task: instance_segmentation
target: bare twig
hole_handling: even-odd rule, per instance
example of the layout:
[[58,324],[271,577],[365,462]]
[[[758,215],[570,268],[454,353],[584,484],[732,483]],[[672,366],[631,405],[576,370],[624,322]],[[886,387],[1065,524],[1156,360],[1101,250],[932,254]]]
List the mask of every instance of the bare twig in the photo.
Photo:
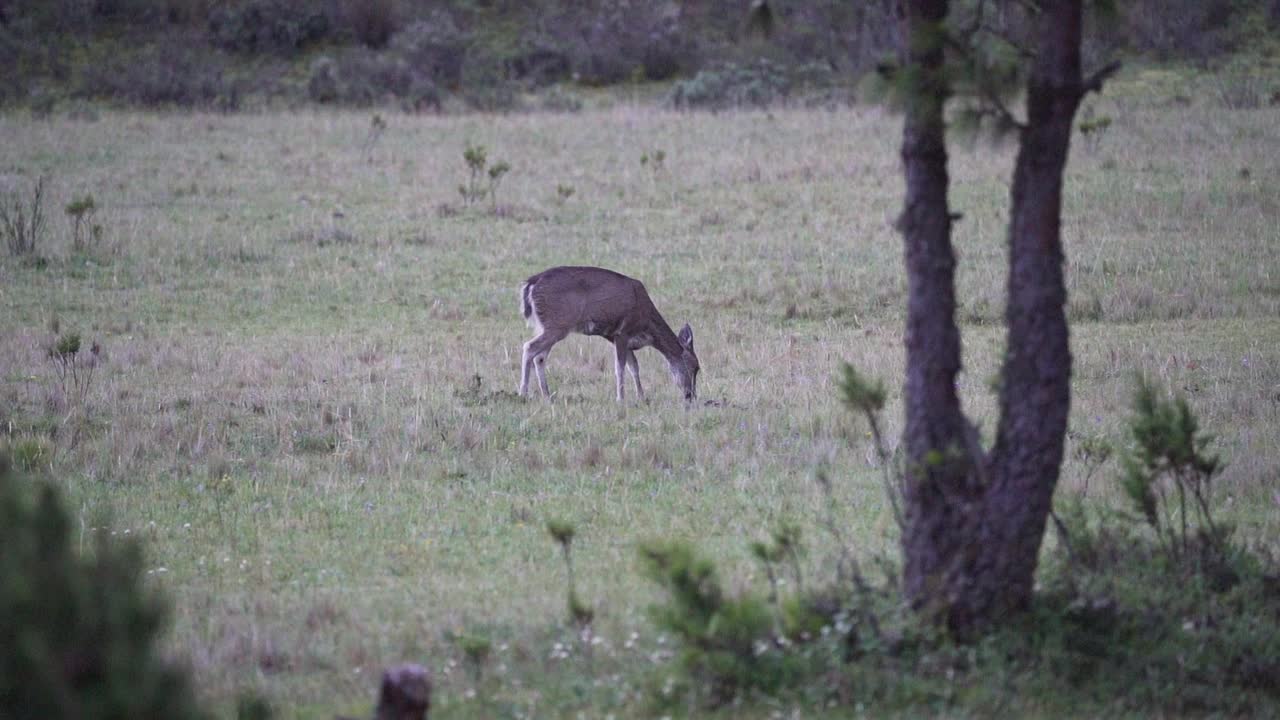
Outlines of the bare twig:
[[1091,92],[1101,92],[1103,84],[1121,68],[1121,61],[1113,61],[1091,74],[1083,81],[1081,89],[1083,95]]
[[901,487],[895,488],[891,475],[891,457],[884,443],[875,412],[867,411],[866,415],[873,437],[873,441],[882,471],[882,476],[897,526],[900,531],[905,531],[905,519],[898,500],[902,491]]

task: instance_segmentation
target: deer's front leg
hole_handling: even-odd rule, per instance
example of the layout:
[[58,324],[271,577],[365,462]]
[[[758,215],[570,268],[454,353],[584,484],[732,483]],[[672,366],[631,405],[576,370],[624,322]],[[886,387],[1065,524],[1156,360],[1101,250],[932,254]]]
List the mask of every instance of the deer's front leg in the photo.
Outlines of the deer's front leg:
[[639,376],[638,362],[635,355],[634,351],[628,349],[626,360],[626,365],[629,370],[634,382],[639,400],[643,402],[646,400]]
[[628,347],[629,339],[624,337],[614,339],[615,359],[616,396],[619,403],[623,403],[625,399],[625,369],[627,365],[627,358],[631,353]]
[[521,375],[518,394],[522,397],[526,397],[528,392],[528,386],[534,359],[530,349],[531,341],[525,343],[523,347]]

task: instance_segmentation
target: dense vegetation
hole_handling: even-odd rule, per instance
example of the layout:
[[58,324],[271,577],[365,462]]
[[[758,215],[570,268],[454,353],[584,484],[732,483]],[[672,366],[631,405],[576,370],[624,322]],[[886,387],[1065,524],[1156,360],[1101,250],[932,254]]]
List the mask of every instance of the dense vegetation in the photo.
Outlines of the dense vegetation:
[[[78,533],[58,489],[50,483],[15,472],[7,452],[0,452],[0,715],[7,718],[111,720],[176,718],[181,720],[202,718],[187,673],[164,658],[159,642],[169,610],[157,591],[144,583],[143,549],[137,538],[120,538],[82,526]],[[17,457],[22,466],[37,465],[29,450]]]
[[[0,103],[46,111],[72,100],[104,100],[133,106],[175,106],[229,109],[260,105],[293,106],[305,102],[361,106],[394,105],[413,110],[452,108],[508,110],[524,107],[570,110],[582,105],[574,89],[631,82],[682,79],[669,100],[682,107],[764,104],[789,98],[828,103],[847,100],[851,84],[891,53],[897,33],[889,0],[863,3],[772,1],[768,37],[749,28],[741,0],[538,2],[453,0],[444,3],[409,0],[237,0],[225,3],[202,0],[6,0],[0,3]],[[1121,50],[1162,59],[1183,58],[1210,65],[1231,52],[1256,45],[1280,23],[1280,3],[1275,0],[1180,0],[1176,3],[1139,0],[1118,4],[1120,16],[1093,21],[1085,56],[1091,60]]]

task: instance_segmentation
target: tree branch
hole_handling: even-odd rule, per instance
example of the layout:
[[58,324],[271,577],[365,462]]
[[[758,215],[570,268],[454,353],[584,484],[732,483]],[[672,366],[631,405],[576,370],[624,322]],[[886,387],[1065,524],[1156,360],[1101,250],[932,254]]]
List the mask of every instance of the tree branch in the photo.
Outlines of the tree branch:
[[955,51],[969,67],[972,80],[977,95],[983,106],[979,108],[982,114],[993,115],[1017,130],[1021,131],[1025,126],[1004,103],[999,94],[990,84],[986,82],[982,67],[969,46],[958,41],[953,37],[947,36],[946,41],[947,45]]
[[1036,53],[1025,45],[1021,44],[1015,40],[1009,35],[997,28],[988,24],[984,24],[979,30],[983,33],[990,36],[996,40],[1005,44],[1012,48],[1017,54],[1025,60],[1031,60],[1036,57]]
[[1121,68],[1121,62],[1117,60],[1109,63],[1087,77],[1082,84],[1082,94],[1087,94],[1090,92],[1101,92],[1104,83]]

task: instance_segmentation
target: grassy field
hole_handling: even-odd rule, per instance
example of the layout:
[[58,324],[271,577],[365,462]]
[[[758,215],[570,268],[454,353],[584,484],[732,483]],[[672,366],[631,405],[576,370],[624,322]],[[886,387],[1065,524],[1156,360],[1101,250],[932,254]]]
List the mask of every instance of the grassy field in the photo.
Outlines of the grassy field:
[[[154,577],[176,604],[170,643],[214,705],[228,712],[239,690],[260,690],[289,717],[366,711],[381,667],[400,660],[424,661],[436,674],[439,716],[643,715],[642,669],[659,666],[671,649],[644,614],[656,591],[637,573],[636,543],[652,537],[691,537],[720,560],[730,588],[764,583],[745,546],[783,518],[805,526],[810,574],[819,574],[836,549],[816,523],[829,504],[812,477],[823,466],[837,479],[835,512],[861,554],[896,553],[897,534],[863,427],[837,405],[832,379],[842,359],[890,383],[889,436],[900,424],[904,275],[893,221],[901,202],[898,118],[876,107],[682,115],[624,103],[579,114],[447,117],[383,115],[388,127],[372,144],[370,113],[178,114],[105,112],[95,118],[0,116],[0,180],[23,187],[37,174],[50,176],[46,262],[0,259],[0,416],[11,444],[27,443],[70,496],[84,540],[96,532],[145,537]],[[1217,500],[1245,537],[1273,545],[1280,531],[1280,264],[1280,107],[1227,111],[1207,96],[1182,104],[1152,78],[1132,73],[1091,104],[1115,121],[1099,142],[1074,147],[1064,221],[1076,369],[1071,441],[1060,494],[1084,492],[1084,467],[1072,454],[1080,437],[1120,442],[1135,370],[1187,395],[1229,463]],[[516,294],[525,277],[550,265],[600,264],[642,279],[672,326],[692,323],[702,364],[701,407],[686,413],[657,353],[639,353],[650,405],[614,403],[610,348],[577,336],[557,346],[548,364],[554,404],[515,397],[524,327]],[[961,395],[987,433],[996,425],[991,384],[1000,356],[1006,198],[1013,147],[958,143],[951,158],[966,358]],[[564,566],[543,525],[550,517],[574,521],[579,592],[597,608],[596,638],[584,644],[565,620]],[[63,391],[45,348],[67,331],[101,343],[102,357],[83,403]],[[513,167],[494,195],[468,208],[459,195],[468,143]],[[91,193],[102,238],[88,253],[73,252],[64,204]],[[495,647],[478,683],[453,635],[488,635]],[[1115,504],[1111,464],[1090,481],[1090,499]]]

